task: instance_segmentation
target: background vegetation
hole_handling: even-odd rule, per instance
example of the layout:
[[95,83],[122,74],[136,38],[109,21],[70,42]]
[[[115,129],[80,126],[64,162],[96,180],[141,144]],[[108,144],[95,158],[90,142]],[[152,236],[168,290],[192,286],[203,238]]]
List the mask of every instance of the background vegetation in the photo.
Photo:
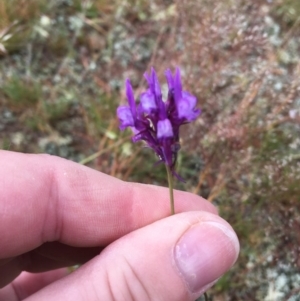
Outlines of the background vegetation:
[[300,172],[300,2],[296,0],[219,0],[213,1],[125,0],[0,0],[0,148],[9,150],[39,153],[44,152],[71,159],[125,180],[167,185],[163,168],[153,166],[155,159],[152,153],[130,142],[130,132],[119,132],[115,112],[117,105],[125,100],[123,87],[125,78],[130,78],[138,95],[146,86],[141,75],[153,65],[162,81],[165,68],[180,66],[183,71],[184,88],[195,94],[203,113],[196,123],[182,130],[182,150],[178,164],[178,171],[187,180],[187,184],[177,183],[178,188],[200,194],[219,207],[220,214],[232,224],[241,241],[241,255],[235,267],[219,281],[209,293],[211,300],[286,300],[293,301],[300,300]]

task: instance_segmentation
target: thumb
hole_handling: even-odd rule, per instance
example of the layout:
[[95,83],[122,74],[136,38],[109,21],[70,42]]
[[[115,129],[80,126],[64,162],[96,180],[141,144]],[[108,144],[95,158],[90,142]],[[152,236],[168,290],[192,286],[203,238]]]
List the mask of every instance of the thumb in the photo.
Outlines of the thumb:
[[31,301],[36,300],[64,300],[68,301],[95,300],[117,301],[122,300],[168,300],[177,301],[195,300],[232,266],[237,258],[239,250],[239,244],[236,236],[229,224],[216,215],[205,212],[187,212],[168,217],[131,233],[114,242],[99,255],[70,275],[50,285],[27,299]]

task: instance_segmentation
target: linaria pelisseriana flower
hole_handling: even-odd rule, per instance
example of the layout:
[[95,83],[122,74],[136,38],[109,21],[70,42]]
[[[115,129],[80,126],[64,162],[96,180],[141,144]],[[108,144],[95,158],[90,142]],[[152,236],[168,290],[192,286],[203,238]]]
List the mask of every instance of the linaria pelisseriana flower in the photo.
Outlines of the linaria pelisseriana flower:
[[148,147],[152,148],[159,158],[159,162],[164,162],[170,169],[177,178],[181,179],[175,172],[175,165],[178,152],[180,148],[179,137],[179,129],[181,125],[188,123],[196,119],[199,115],[201,111],[195,108],[197,100],[195,96],[186,91],[183,91],[181,82],[180,69],[178,68],[173,76],[169,68],[165,73],[169,88],[168,93],[167,100],[163,102],[160,85],[155,71],[152,67],[150,74],[146,73],[144,75],[148,83],[149,87],[145,92],[141,94],[139,104],[137,104],[134,98],[133,91],[130,81],[126,79],[126,93],[129,106],[120,105],[117,109],[117,115],[120,121],[120,130],[130,127],[135,135],[132,137],[133,143],[141,140],[145,141]]

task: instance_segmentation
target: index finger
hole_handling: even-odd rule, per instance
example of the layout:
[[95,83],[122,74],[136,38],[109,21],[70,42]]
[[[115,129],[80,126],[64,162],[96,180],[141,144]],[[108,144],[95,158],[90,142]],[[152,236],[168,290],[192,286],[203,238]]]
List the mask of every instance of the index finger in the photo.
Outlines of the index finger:
[[[73,162],[57,157],[46,155],[30,155],[4,151],[0,151],[0,210],[1,214],[0,225],[0,259],[15,256],[36,248],[45,242],[56,241],[73,246],[85,247],[104,246],[127,233],[151,223],[170,214],[168,190],[161,187],[125,182]],[[176,212],[200,210],[216,213],[216,209],[208,202],[198,196],[185,192],[175,191]]]

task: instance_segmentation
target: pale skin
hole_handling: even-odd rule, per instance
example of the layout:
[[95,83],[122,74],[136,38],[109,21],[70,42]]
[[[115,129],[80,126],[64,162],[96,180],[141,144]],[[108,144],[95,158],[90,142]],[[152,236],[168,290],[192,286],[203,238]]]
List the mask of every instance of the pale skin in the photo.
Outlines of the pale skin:
[[[175,206],[177,214],[170,217],[169,193],[167,188],[125,182],[94,170],[57,157],[45,155],[30,155],[4,151],[0,152],[0,300],[56,301],[61,300],[69,301],[94,300],[116,301],[123,300],[153,300],[192,301],[199,296],[233,265],[238,255],[239,247],[237,239],[230,225],[217,215],[217,211],[213,205],[198,196],[185,192],[175,191]],[[204,272],[191,279],[183,254],[186,244],[184,239],[197,243],[191,256]],[[67,267],[76,264],[83,265],[73,273],[69,273]],[[183,271],[177,264],[179,260],[183,266]]]

